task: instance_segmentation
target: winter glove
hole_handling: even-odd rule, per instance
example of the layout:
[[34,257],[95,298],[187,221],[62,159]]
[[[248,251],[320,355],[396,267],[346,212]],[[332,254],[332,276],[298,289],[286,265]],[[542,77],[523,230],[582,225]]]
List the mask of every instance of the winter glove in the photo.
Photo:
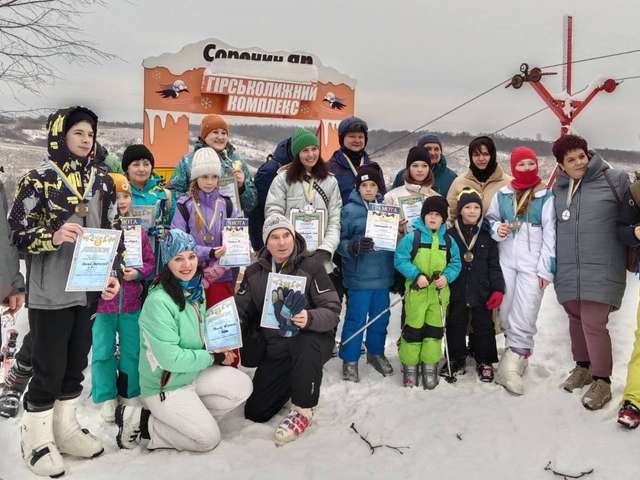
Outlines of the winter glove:
[[290,288],[278,287],[272,294],[272,301],[274,308],[274,313],[279,325],[279,334],[284,337],[291,337],[298,333],[298,327],[291,322],[291,317],[294,315],[289,308],[289,306],[285,306],[285,301],[292,291]]
[[331,256],[330,252],[321,249],[317,249],[311,256],[310,258],[318,264],[323,265],[327,262],[331,262]]
[[493,310],[498,308],[501,304],[503,300],[504,294],[504,293],[499,291],[495,291],[491,293],[491,294],[485,305],[488,310]]
[[369,253],[373,250],[374,246],[374,242],[372,238],[368,237],[363,237],[359,239],[355,239],[351,240],[348,246],[349,253],[353,256],[357,256],[363,254]]

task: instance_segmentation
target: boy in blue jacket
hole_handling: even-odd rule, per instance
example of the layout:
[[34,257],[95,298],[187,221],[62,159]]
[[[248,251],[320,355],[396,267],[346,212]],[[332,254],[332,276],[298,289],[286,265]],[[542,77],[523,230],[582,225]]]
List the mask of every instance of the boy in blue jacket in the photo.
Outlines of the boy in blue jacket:
[[[442,357],[442,339],[444,331],[443,325],[450,296],[449,285],[460,275],[461,263],[458,246],[446,232],[445,222],[448,216],[448,203],[444,197],[432,196],[425,199],[421,212],[421,217],[413,223],[414,231],[404,236],[395,253],[395,267],[406,279],[405,309],[406,319],[402,332],[399,355],[403,368],[403,386],[408,387],[417,386],[419,382],[418,378],[419,366],[422,363],[422,380],[424,389],[434,389],[438,384],[438,364]],[[416,236],[420,237],[414,242]]]
[[[348,339],[369,320],[389,308],[389,289],[394,282],[393,251],[375,251],[373,239],[364,236],[366,227],[368,204],[372,202],[382,203],[384,181],[379,167],[375,162],[358,167],[356,179],[356,185],[341,213],[341,240],[337,251],[342,255],[343,271],[343,284],[349,291],[346,314],[342,334],[342,342]],[[389,316],[389,311],[368,327],[366,337],[367,361],[384,376],[392,375],[393,369],[384,352]],[[343,381],[359,382],[358,363],[364,331],[347,344],[340,347],[339,355],[343,362]]]

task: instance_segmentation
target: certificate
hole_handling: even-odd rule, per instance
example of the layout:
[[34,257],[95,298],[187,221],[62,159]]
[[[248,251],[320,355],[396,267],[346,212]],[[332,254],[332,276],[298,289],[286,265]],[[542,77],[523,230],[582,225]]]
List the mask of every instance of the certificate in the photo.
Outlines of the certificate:
[[235,177],[231,176],[223,177],[219,178],[218,189],[220,194],[227,197],[231,199],[235,212],[239,215],[241,215],[242,211],[240,204],[240,199],[239,192],[237,184]]
[[124,258],[126,267],[143,267],[142,242],[142,229],[143,219],[139,217],[120,217],[124,237],[125,253],[125,257]]
[[155,226],[156,214],[156,205],[141,205],[137,206],[131,205],[131,217],[137,217],[142,218],[143,222],[142,225],[145,230],[149,230]]
[[395,251],[396,247],[398,233],[398,229],[401,212],[401,208],[397,206],[393,206],[375,203],[370,203],[368,209],[365,236],[373,239],[375,250]]
[[[272,272],[268,274],[268,278],[262,312],[260,326],[265,328],[281,330],[281,328],[275,314],[273,302],[274,294],[280,288],[286,288],[304,293],[306,285],[306,277],[277,274]],[[284,336],[292,336],[295,334],[289,329]]]
[[401,214],[403,219],[407,220],[407,232],[415,230],[412,226],[413,222],[421,216],[421,209],[426,196],[420,194],[416,194],[397,198],[401,208]]
[[222,236],[222,245],[226,247],[225,253],[219,260],[219,265],[227,267],[236,267],[247,266],[251,264],[251,246],[249,234],[249,223],[248,219],[242,218],[228,218],[224,220],[224,226]]
[[325,211],[322,209],[307,211],[296,209],[291,209],[290,214],[290,219],[295,231],[305,238],[307,250],[311,252],[315,251],[323,241],[325,224]]
[[238,311],[233,297],[229,297],[208,309],[205,315],[205,344],[208,351],[213,352],[219,351],[223,349],[234,349],[242,347],[242,337]]
[[76,291],[103,291],[107,284],[110,276],[122,232],[118,230],[113,230],[89,228],[84,228],[82,236],[76,241],[71,265],[67,280],[65,291],[69,292]]

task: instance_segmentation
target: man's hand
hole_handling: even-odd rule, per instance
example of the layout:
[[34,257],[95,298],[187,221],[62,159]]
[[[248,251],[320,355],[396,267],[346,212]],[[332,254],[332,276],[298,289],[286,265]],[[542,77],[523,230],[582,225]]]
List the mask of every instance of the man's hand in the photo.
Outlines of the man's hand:
[[293,323],[300,328],[305,328],[308,322],[308,313],[306,309],[304,309],[295,315],[291,318],[292,323]]
[[83,234],[83,228],[79,224],[73,223],[64,223],[53,235],[52,242],[54,246],[59,246],[64,242],[75,243]]
[[25,300],[25,294],[22,292],[13,292],[6,298],[4,303],[8,306],[8,310],[5,311],[5,313],[13,315],[21,309],[24,304]]

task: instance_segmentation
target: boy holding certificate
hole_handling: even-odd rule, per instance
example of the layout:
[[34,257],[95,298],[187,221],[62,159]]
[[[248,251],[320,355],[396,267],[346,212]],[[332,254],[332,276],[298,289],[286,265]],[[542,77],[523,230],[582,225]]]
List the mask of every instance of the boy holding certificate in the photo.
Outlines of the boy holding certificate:
[[[342,257],[344,287],[349,289],[345,322],[342,332],[342,341],[348,339],[370,319],[374,318],[389,307],[389,289],[394,282],[393,252],[386,250],[374,250],[374,240],[365,236],[368,206],[368,202],[382,202],[381,186],[384,180],[376,163],[360,166],[356,180],[356,189],[351,192],[347,205],[342,209],[341,222],[341,239],[338,251]],[[366,342],[367,352],[367,361],[383,376],[391,375],[394,369],[384,354],[387,327],[390,316],[388,312],[367,328]],[[358,362],[364,332],[340,348],[339,356],[343,361],[343,381],[359,382]]]
[[[66,291],[67,280],[74,258],[74,244],[82,239],[84,228],[110,229],[117,213],[115,189],[112,178],[92,165],[91,155],[95,147],[97,116],[85,107],[72,107],[60,110],[50,116],[47,123],[49,156],[40,167],[27,173],[19,182],[9,220],[13,241],[17,248],[28,255],[28,311],[32,345],[33,376],[25,397],[25,411],[20,428],[22,456],[27,467],[38,476],[61,476],[64,472],[64,463],[61,454],[90,458],[100,455],[104,450],[101,442],[86,429],[81,428],[76,418],[76,406],[82,391],[83,372],[91,345],[91,320],[98,294],[85,291]],[[120,288],[116,276],[107,277],[102,296],[106,301],[115,298]]]
[[446,232],[445,222],[447,218],[448,204],[444,197],[433,196],[426,199],[423,205],[420,218],[413,223],[414,231],[407,234],[401,241],[395,254],[395,267],[406,278],[405,287],[405,305],[406,321],[403,327],[399,351],[399,355],[403,368],[403,386],[408,387],[418,386],[419,381],[419,372],[422,371],[422,380],[424,389],[434,389],[438,384],[438,364],[442,357],[442,341],[446,311],[449,303],[449,286],[459,275],[461,268],[460,254],[457,245]]
[[[137,250],[142,252],[142,263],[134,266],[128,266],[124,269],[122,287],[118,296],[110,300],[99,299],[96,317],[92,329],[92,398],[95,403],[102,403],[101,416],[106,423],[115,422],[115,411],[118,404],[118,395],[123,398],[136,398],[140,393],[138,374],[139,350],[139,334],[138,319],[141,307],[142,282],[154,269],[155,259],[148,236],[144,230],[139,227],[130,233],[137,236],[138,245]],[[132,199],[130,186],[123,174],[110,174],[115,183],[118,210],[123,223],[129,215]],[[118,338],[119,352],[119,363],[115,357],[116,333]],[[125,254],[125,264],[130,265],[129,254],[129,250]],[[125,239],[125,245],[131,244]]]

